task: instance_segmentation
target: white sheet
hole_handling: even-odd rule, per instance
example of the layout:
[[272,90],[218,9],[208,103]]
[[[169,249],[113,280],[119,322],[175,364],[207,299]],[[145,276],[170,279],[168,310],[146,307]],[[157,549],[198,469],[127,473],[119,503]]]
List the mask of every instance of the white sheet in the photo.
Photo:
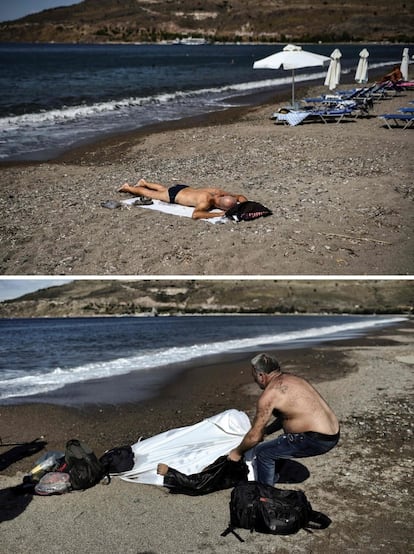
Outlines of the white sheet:
[[156,473],[157,463],[164,463],[186,474],[198,473],[220,456],[224,455],[237,446],[251,426],[248,416],[243,412],[231,409],[201,421],[194,425],[170,430],[132,445],[135,458],[135,465],[133,469],[118,475],[124,480],[137,483],[149,484],[163,486],[163,477]]
[[[190,207],[183,206],[176,204],[171,204],[158,200],[153,200],[153,204],[141,205],[137,204],[137,207],[158,211],[169,214],[183,217],[187,217],[191,218],[194,208]],[[227,217],[219,215],[219,216],[212,218],[203,218],[203,220],[213,224],[218,223],[226,223],[230,220]],[[130,198],[126,200],[122,200],[120,204],[127,205],[132,205],[136,202],[137,198]]]

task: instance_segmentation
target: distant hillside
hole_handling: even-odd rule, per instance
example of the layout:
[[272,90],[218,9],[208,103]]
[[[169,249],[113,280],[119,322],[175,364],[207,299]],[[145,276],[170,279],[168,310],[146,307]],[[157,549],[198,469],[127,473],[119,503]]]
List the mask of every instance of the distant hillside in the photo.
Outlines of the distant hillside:
[[390,2],[386,0],[352,0],[331,2],[327,0],[292,0],[285,2],[273,0],[123,0],[85,0],[79,4],[47,10],[15,21],[0,23],[0,41],[49,42],[77,42],[82,43],[160,41],[188,35],[220,41],[289,41],[314,42],[320,40],[328,42],[363,41],[390,41],[411,42],[414,35],[412,0],[400,2]]
[[77,280],[68,284],[52,287],[11,300],[0,302],[0,318],[35,317],[45,317],[164,314],[256,313],[413,313],[414,301],[414,288],[412,282],[406,281],[220,281],[189,281],[185,280],[167,281]]

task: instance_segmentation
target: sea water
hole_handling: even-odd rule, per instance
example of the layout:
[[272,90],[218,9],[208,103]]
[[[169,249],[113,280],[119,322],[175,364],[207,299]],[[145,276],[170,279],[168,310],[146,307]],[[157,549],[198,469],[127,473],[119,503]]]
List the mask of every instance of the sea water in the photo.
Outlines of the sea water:
[[[74,147],[103,138],[111,134],[140,129],[150,124],[163,123],[222,110],[232,106],[253,104],[264,94],[274,94],[283,87],[290,91],[292,76],[290,71],[278,70],[252,70],[255,61],[282,49],[284,45],[174,45],[160,44],[146,45],[0,44],[0,161],[49,159]],[[378,70],[400,62],[404,45],[319,45],[303,45],[304,49],[328,56],[338,46],[342,53],[341,63],[343,74],[355,72],[359,58],[359,51],[365,47],[370,51],[369,68]],[[295,70],[295,82],[316,80],[322,84],[328,68],[317,67]]]
[[[345,340],[359,336],[374,329],[397,324],[405,318],[383,316],[231,316],[116,317],[21,319],[0,319],[0,403],[29,402],[54,391],[63,390],[67,386],[78,385],[80,404],[83,386],[100,383],[110,378],[133,376],[135,385],[141,391],[140,398],[151,396],[168,378],[169,372],[204,364],[207,359],[212,363],[227,354],[244,353],[248,354],[269,349],[303,348],[333,340]],[[77,404],[76,392],[69,401]],[[113,391],[113,402],[117,394]]]

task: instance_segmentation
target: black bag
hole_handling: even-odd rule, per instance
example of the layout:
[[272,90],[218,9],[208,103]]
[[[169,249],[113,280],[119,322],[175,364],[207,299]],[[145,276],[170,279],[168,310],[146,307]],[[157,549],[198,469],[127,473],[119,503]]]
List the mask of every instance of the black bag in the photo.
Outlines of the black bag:
[[170,489],[170,493],[180,493],[194,496],[207,494],[215,491],[227,489],[233,487],[241,481],[247,481],[248,468],[244,461],[235,462],[227,459],[227,456],[221,456],[199,473],[188,475],[180,472],[174,468],[170,468],[164,478],[164,486]]
[[99,461],[102,465],[104,467],[105,473],[110,474],[120,473],[131,470],[134,466],[134,456],[131,445],[124,446],[116,447],[105,452],[99,459]]
[[65,461],[67,465],[66,472],[69,473],[72,490],[83,490],[91,487],[98,483],[104,476],[105,472],[103,467],[90,447],[76,439],[71,439],[66,443],[65,454]]
[[243,539],[233,530],[237,528],[244,528],[263,533],[284,535],[297,533],[302,528],[307,529],[311,528],[320,529],[328,527],[331,521],[328,517],[321,513],[313,510],[306,496],[302,491],[277,489],[271,486],[253,481],[239,484],[232,490],[230,505],[230,523],[228,527],[221,535],[225,536],[231,532],[243,543]]
[[261,217],[268,216],[272,214],[271,210],[270,210],[261,204],[257,202],[251,201],[246,201],[237,204],[225,212],[225,216],[236,221],[247,221],[255,219]]

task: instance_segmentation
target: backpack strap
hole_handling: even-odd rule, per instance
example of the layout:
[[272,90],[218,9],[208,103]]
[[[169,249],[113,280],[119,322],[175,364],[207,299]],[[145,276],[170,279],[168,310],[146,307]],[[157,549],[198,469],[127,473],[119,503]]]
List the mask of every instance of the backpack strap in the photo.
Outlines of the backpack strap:
[[321,512],[313,510],[312,510],[309,518],[309,522],[306,527],[309,529],[324,529],[328,527],[332,522],[332,520],[327,516]]
[[230,524],[225,531],[222,532],[220,536],[225,537],[229,534],[232,533],[241,543],[245,542],[243,538],[235,531],[234,527]]

